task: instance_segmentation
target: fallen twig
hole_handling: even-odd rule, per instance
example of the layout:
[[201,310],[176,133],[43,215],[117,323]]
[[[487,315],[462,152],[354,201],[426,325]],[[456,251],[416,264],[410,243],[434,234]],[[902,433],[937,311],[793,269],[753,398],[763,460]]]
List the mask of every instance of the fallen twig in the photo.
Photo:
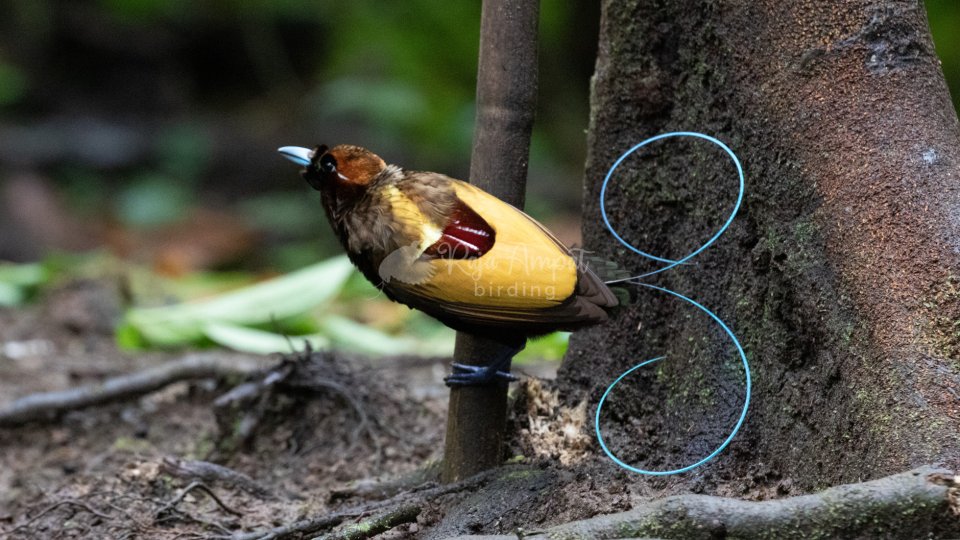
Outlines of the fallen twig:
[[382,481],[378,481],[370,479],[363,479],[355,482],[351,485],[338,488],[331,491],[328,501],[333,502],[357,498],[369,500],[383,500],[394,496],[402,492],[410,492],[419,489],[423,489],[427,486],[433,487],[439,479],[441,463],[437,460],[429,463],[425,466],[402,476]]
[[331,528],[343,522],[347,518],[362,515],[358,512],[353,513],[347,512],[335,512],[327,515],[301,520],[285,525],[266,530],[248,533],[236,534],[226,538],[233,540],[276,540],[291,537],[295,535],[298,537],[311,534]]
[[[263,531],[232,536],[232,540],[281,540],[289,538],[301,538],[338,525],[348,518],[361,515],[365,512],[349,510],[299,521],[283,526]],[[422,508],[416,505],[406,505],[372,519],[347,527],[342,531],[319,537],[325,540],[362,540],[374,536],[401,524],[415,521]]]
[[[247,445],[253,437],[261,421],[278,382],[286,379],[293,372],[296,360],[287,359],[274,366],[255,380],[244,383],[235,387],[215,400],[213,405],[222,429],[230,428],[229,438],[232,442],[229,446],[235,448],[240,445]],[[238,422],[233,420],[234,413],[239,413],[241,417]]]
[[405,523],[414,523],[422,510],[421,506],[408,505],[371,519],[346,527],[341,531],[320,537],[320,540],[364,540],[372,537]]
[[53,418],[65,412],[102,404],[126,400],[144,395],[179,381],[228,376],[243,375],[262,368],[263,364],[250,357],[203,354],[191,354],[180,359],[134,373],[110,378],[102,382],[62,391],[33,394],[23,397],[0,409],[0,426],[17,426],[28,422]]
[[[379,467],[382,450],[380,442],[373,429],[368,415],[360,402],[350,391],[347,387],[333,380],[314,377],[308,380],[285,380],[281,383],[288,388],[306,390],[314,392],[320,392],[324,390],[331,390],[342,397],[353,409],[359,419],[359,423],[351,434],[351,444],[347,451],[351,451],[356,443],[360,432],[366,431],[371,441],[374,445],[376,460],[375,466]],[[308,448],[303,453],[312,450]]]
[[[838,486],[813,494],[760,502],[701,495],[681,495],[655,500],[628,511],[564,524],[522,536],[526,539],[575,540],[601,538],[616,539],[652,536],[673,539],[708,539],[720,537],[798,539],[814,537],[831,538],[915,538],[931,536],[942,537],[944,532],[952,535],[960,530],[960,521],[949,511],[948,492],[958,485],[956,478],[946,471],[925,467],[872,481]],[[461,540],[516,540],[516,535],[457,536]]]
[[159,517],[175,509],[178,504],[184,499],[187,494],[194,490],[199,490],[204,492],[213,499],[222,510],[235,516],[241,517],[244,514],[232,508],[226,504],[207,486],[201,482],[194,481],[181,491],[181,493],[155,513]]
[[92,514],[102,519],[108,520],[113,519],[110,515],[100,512],[96,510],[87,504],[74,499],[64,499],[46,507],[36,515],[25,522],[7,531],[0,532],[0,536],[10,535],[29,526],[50,512],[62,506],[68,505],[75,506]]
[[221,465],[205,461],[193,460],[185,460],[166,456],[161,462],[160,467],[161,471],[176,478],[199,480],[206,482],[221,482],[227,486],[241,489],[261,498],[269,498],[274,496],[271,491],[258,483],[247,475]]
[[[348,453],[353,450],[361,434],[366,433],[374,447],[377,467],[382,457],[382,447],[370,417],[361,401],[347,385],[305,368],[314,354],[308,345],[303,352],[292,355],[260,376],[257,380],[249,381],[232,389],[215,400],[214,405],[220,426],[224,433],[228,433],[227,444],[220,445],[231,450],[250,441],[259,425],[275,392],[332,393],[343,399],[352,408],[358,419],[357,426],[351,431]],[[303,454],[312,451],[314,447],[308,446],[297,451]]]

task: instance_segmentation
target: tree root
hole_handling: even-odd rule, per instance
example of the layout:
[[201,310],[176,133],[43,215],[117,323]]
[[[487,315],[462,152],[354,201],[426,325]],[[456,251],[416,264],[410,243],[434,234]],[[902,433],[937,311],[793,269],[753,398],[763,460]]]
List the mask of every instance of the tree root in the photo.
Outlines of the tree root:
[[[504,473],[505,467],[489,470],[457,483],[440,485],[428,484],[407,492],[401,493],[390,499],[364,504],[329,514],[305,519],[286,525],[265,530],[236,534],[225,537],[217,537],[223,540],[277,540],[291,538],[299,538],[329,529],[342,523],[345,519],[358,516],[382,509],[389,509],[377,519],[388,523],[403,516],[408,516],[415,508],[417,513],[406,521],[397,521],[394,526],[414,520],[424,504],[440,496],[463,491],[473,491],[486,484],[494,478]],[[366,538],[370,536],[330,536],[325,538],[335,539],[344,538]],[[348,528],[336,534],[347,533],[352,528]]]
[[404,492],[408,492],[429,484],[434,484],[440,480],[440,474],[442,463],[438,461],[430,461],[423,466],[399,477],[379,481],[368,479],[362,479],[344,487],[336,488],[330,493],[329,502],[335,502],[353,499],[372,501],[387,499]]
[[262,499],[273,498],[274,494],[270,490],[253,480],[250,476],[221,465],[205,461],[180,459],[171,457],[164,457],[160,465],[160,470],[168,475],[183,479],[198,480],[206,482],[218,482],[229,487],[238,488]]
[[[363,540],[375,536],[402,524],[415,522],[422,509],[419,505],[408,504],[384,513],[376,517],[346,527],[341,531],[318,537],[323,540]],[[264,531],[226,537],[235,540],[282,540],[292,538],[302,538],[333,527],[343,522],[346,518],[360,515],[360,512],[350,510],[298,521],[294,523]]]
[[163,515],[174,510],[191,491],[197,490],[202,491],[208,495],[217,505],[223,511],[238,517],[243,515],[242,512],[236,510],[224,503],[218,495],[206,485],[198,481],[194,481],[185,488],[172,500],[157,511],[158,518]]
[[64,499],[48,506],[39,512],[34,516],[28,520],[7,531],[0,531],[0,537],[5,537],[26,528],[50,512],[63,506],[73,506],[90,513],[101,519],[108,520],[112,520],[114,516],[111,516],[95,509],[86,503],[73,499]]
[[321,540],[366,540],[402,524],[415,522],[422,509],[418,506],[405,506],[371,519],[347,527],[341,531],[320,537]]
[[214,354],[190,354],[180,359],[134,373],[110,378],[98,384],[89,385],[62,391],[33,394],[23,397],[0,409],[0,427],[14,427],[33,421],[49,420],[62,413],[108,403],[132,399],[152,392],[179,381],[244,375],[262,368],[262,364],[248,357],[234,356],[226,357]]
[[[626,512],[601,516],[564,524],[543,531],[521,534],[524,539],[555,539],[566,540],[653,537],[668,539],[709,539],[721,537],[795,539],[818,538],[909,538],[953,536],[960,532],[960,524],[953,501],[960,486],[960,478],[945,470],[924,467],[869,482],[836,486],[815,494],[758,502],[702,495],[679,495],[651,501]],[[515,535],[459,536],[457,540],[517,540]]]
[[273,528],[268,530],[245,533],[224,537],[218,537],[222,540],[279,540],[289,538],[300,538],[337,526],[349,517],[354,517],[360,514],[348,512],[338,512],[322,516],[300,520],[290,524]]

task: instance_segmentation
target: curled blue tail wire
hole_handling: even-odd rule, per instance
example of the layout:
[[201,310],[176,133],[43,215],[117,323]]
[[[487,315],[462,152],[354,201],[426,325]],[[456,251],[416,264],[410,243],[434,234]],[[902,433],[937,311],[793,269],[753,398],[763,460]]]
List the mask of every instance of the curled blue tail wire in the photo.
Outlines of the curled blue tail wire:
[[[616,160],[609,170],[602,184],[600,196],[601,215],[607,228],[616,239],[623,245],[634,252],[649,259],[668,264],[663,267],[650,272],[622,280],[614,281],[609,283],[639,279],[660,273],[687,262],[710,246],[725,232],[734,219],[740,208],[743,199],[745,188],[745,176],[740,162],[735,153],[723,142],[711,136],[695,132],[669,132],[649,138],[629,149]],[[605,200],[607,187],[617,168],[623,161],[633,153],[643,147],[654,142],[671,137],[692,137],[706,140],[717,145],[731,157],[737,169],[739,180],[739,186],[737,198],[733,208],[727,219],[720,229],[710,238],[706,242],[690,253],[677,260],[673,260],[660,257],[647,253],[637,248],[622,238],[615,230],[611,224],[606,211]]]
[[665,358],[660,357],[645,361],[631,368],[619,376],[605,391],[598,404],[595,418],[596,434],[601,447],[608,457],[622,467],[634,472],[648,475],[661,476],[682,473],[693,469],[714,458],[727,447],[741,427],[746,417],[750,401],[752,381],[748,362],[744,352],[738,340],[726,324],[716,315],[702,305],[678,293],[668,289],[648,284],[639,284],[646,287],[664,292],[686,301],[704,312],[717,322],[730,338],[736,347],[745,371],[746,385],[746,393],[741,413],[733,429],[726,439],[714,450],[710,454],[693,464],[673,470],[659,471],[644,470],[627,464],[620,460],[607,448],[600,431],[600,415],[604,401],[617,383],[631,373],[639,368]]
[[[663,359],[663,356],[650,359],[636,365],[625,371],[609,385],[598,403],[595,418],[595,430],[598,441],[605,454],[618,465],[633,472],[646,475],[663,476],[687,472],[711,460],[726,448],[741,428],[749,408],[752,390],[752,379],[748,361],[740,343],[733,332],[716,314],[697,302],[677,292],[661,287],[641,282],[643,278],[660,273],[687,262],[710,246],[726,231],[738,212],[742,202],[745,186],[745,179],[743,169],[737,156],[726,144],[711,136],[695,132],[669,132],[652,137],[629,149],[612,165],[603,182],[600,195],[601,213],[606,227],[620,243],[641,256],[666,264],[662,268],[640,275],[608,282],[608,284],[626,282],[664,292],[691,304],[705,313],[721,327],[736,347],[745,371],[745,398],[741,413],[733,429],[724,441],[708,455],[695,463],[675,469],[662,471],[645,470],[630,465],[617,458],[608,448],[603,439],[600,428],[600,417],[603,405],[614,387],[623,379],[638,369]],[[642,251],[623,239],[613,228],[606,213],[605,200],[607,186],[617,167],[631,154],[646,145],[670,137],[691,137],[703,139],[720,146],[732,159],[737,169],[739,180],[739,188],[736,202],[727,220],[715,234],[697,249],[677,260],[666,259]]]

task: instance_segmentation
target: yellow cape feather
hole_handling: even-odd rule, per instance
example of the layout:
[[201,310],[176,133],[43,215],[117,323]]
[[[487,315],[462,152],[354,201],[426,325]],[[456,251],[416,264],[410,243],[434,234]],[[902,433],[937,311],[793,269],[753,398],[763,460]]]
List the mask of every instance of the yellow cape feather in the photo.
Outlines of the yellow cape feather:
[[[460,200],[486,219],[496,234],[493,248],[482,256],[474,259],[434,259],[416,262],[416,266],[429,265],[429,278],[413,283],[394,282],[389,284],[411,295],[453,305],[449,306],[460,312],[468,312],[477,309],[497,318],[496,309],[532,311],[558,306],[574,294],[577,282],[577,270],[575,261],[567,249],[541,225],[523,212],[467,183],[451,180]],[[413,274],[423,276],[425,272],[421,269]]]

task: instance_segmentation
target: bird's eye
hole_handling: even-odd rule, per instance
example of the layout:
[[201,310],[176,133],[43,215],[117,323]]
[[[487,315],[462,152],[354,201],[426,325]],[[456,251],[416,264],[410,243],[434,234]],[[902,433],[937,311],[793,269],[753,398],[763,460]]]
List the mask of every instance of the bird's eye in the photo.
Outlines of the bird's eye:
[[337,167],[337,163],[335,158],[329,154],[325,154],[320,160],[319,164],[319,168],[322,172],[327,173],[332,173],[336,171]]

